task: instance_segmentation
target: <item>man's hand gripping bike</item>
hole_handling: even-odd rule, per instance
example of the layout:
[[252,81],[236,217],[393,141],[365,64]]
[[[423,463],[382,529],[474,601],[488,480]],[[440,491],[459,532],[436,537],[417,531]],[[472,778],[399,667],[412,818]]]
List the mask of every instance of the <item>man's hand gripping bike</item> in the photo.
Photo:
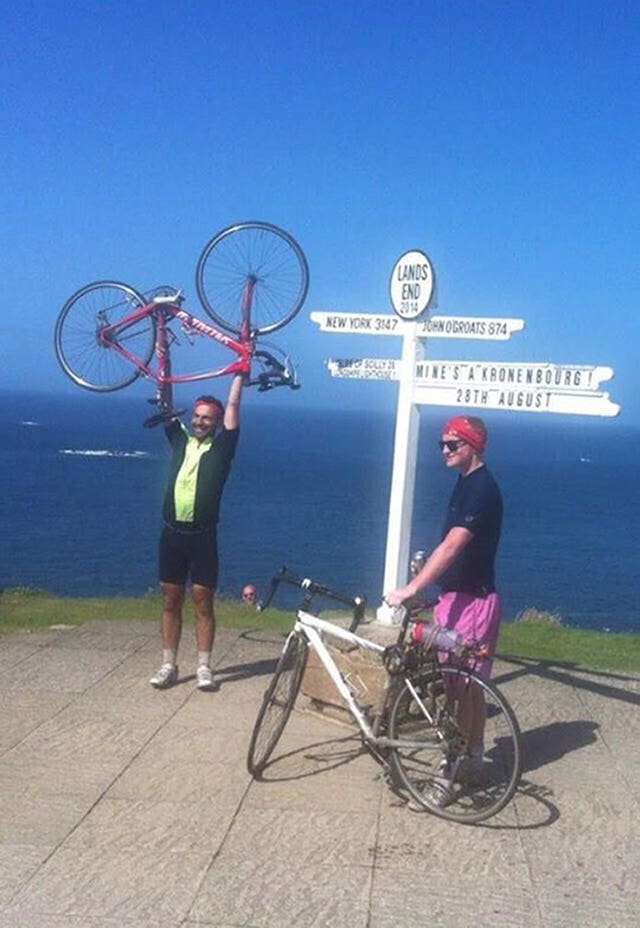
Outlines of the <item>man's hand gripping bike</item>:
[[[164,285],[144,294],[118,281],[100,281],[88,284],[73,294],[62,307],[55,328],[55,352],[62,369],[78,385],[94,392],[110,392],[126,387],[142,376],[155,381],[158,412],[144,423],[151,426],[176,414],[172,407],[172,385],[241,373],[262,392],[278,386],[299,387],[294,366],[286,355],[274,346],[257,339],[284,326],[299,312],[307,295],[309,276],[307,261],[299,245],[287,232],[270,223],[254,221],[233,225],[217,233],[203,249],[196,268],[196,286],[199,299],[210,318],[220,326],[220,330],[183,309],[183,292]],[[200,335],[211,339],[234,354],[233,360],[216,368],[198,372],[175,374],[171,365],[171,346],[178,340],[177,327],[188,340]]]

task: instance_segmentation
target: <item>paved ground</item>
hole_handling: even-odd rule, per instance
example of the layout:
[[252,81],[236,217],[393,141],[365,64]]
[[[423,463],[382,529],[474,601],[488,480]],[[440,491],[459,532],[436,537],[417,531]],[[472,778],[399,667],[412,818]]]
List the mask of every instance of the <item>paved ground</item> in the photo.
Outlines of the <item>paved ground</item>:
[[[577,670],[570,665],[500,661],[496,676],[520,717],[526,749],[525,776],[516,799],[501,816],[478,828],[449,824],[427,814],[412,813],[386,789],[375,766],[346,728],[299,711],[294,714],[264,783],[252,782],[245,770],[245,754],[253,721],[279,646],[277,634],[220,631],[216,653],[221,689],[211,694],[196,692],[192,675],[168,692],[153,691],[147,681],[159,655],[155,628],[144,622],[94,623],[78,628],[6,635],[0,639],[0,920],[1,928],[255,928],[450,928],[520,926],[637,926],[640,916],[640,853],[637,772],[640,768],[640,679],[623,674]],[[191,671],[194,653],[184,647],[182,672]]]

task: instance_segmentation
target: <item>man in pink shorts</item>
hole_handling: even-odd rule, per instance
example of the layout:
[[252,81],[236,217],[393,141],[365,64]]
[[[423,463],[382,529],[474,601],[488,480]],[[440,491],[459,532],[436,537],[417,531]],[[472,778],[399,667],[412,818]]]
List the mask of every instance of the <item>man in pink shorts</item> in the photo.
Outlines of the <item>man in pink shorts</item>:
[[[406,585],[386,594],[384,599],[393,607],[415,597],[430,584],[437,583],[441,591],[434,613],[435,620],[442,626],[456,631],[485,645],[488,657],[474,663],[475,669],[487,679],[490,675],[500,622],[500,599],[495,587],[494,562],[501,531],[502,501],[498,486],[483,460],[488,433],[482,420],[476,417],[459,415],[445,422],[439,444],[447,467],[458,471],[459,475],[451,496],[442,531],[441,541],[431,553],[420,570]],[[482,738],[484,727],[484,704],[478,706],[471,728],[470,756],[482,757]]]

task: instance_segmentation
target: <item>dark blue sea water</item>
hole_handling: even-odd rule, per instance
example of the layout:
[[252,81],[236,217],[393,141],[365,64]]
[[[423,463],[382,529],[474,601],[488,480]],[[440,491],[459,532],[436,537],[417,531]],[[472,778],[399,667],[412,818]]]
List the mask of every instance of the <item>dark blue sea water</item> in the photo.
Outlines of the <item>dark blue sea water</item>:
[[[156,586],[156,546],[168,453],[162,429],[144,430],[140,423],[150,409],[139,399],[118,395],[101,396],[80,392],[63,396],[0,393],[0,474],[1,484],[0,587],[26,585],[72,595],[140,594]],[[487,420],[490,430],[488,462],[503,489],[505,518],[497,569],[508,619],[527,606],[560,612],[566,624],[635,632],[640,628],[638,545],[640,502],[636,473],[640,452],[640,430],[626,429],[616,421],[496,414]],[[346,592],[364,594],[375,603],[381,594],[395,417],[384,413],[301,408],[296,394],[286,406],[272,406],[253,396],[243,411],[241,443],[223,501],[219,537],[222,557],[220,591],[235,597],[243,584],[252,580],[263,591],[272,573],[282,564]],[[438,540],[439,528],[454,476],[443,467],[436,446],[443,410],[423,412],[412,547],[428,548]]]

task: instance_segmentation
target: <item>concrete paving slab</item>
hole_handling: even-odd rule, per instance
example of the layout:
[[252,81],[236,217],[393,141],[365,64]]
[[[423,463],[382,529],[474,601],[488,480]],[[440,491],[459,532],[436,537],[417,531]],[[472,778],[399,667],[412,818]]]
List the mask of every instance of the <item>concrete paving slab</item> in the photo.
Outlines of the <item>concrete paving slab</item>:
[[542,926],[551,925],[555,928],[574,928],[579,925],[600,926],[604,928],[637,928],[640,909],[640,897],[639,893],[621,892],[615,889],[609,892],[605,907],[602,902],[603,897],[600,889],[594,890],[579,884],[567,884],[560,888],[555,882],[550,887],[539,889],[539,900]]
[[0,686],[2,683],[2,676],[7,670],[11,670],[33,655],[38,652],[39,648],[37,644],[29,640],[25,641],[16,641],[14,638],[13,641],[4,641],[3,646],[0,650]]
[[127,917],[121,916],[112,918],[85,916],[73,916],[69,915],[59,916],[51,914],[31,913],[28,916],[16,910],[10,912],[6,910],[3,914],[2,928],[181,928],[188,923],[183,919],[177,920],[174,916],[168,919]]
[[145,849],[130,847],[125,850],[109,853],[97,848],[81,850],[62,847],[52,856],[6,908],[8,916],[19,914],[28,920],[40,914],[82,918],[99,915],[104,919],[145,919],[161,925],[162,920],[180,923],[186,916],[210,863],[211,855],[208,851],[156,854]]
[[[311,774],[300,778],[295,776],[253,784],[244,801],[243,808],[247,810],[262,809],[276,809],[283,813],[308,811],[310,805],[317,801],[317,779]],[[341,812],[349,814],[369,814],[373,808],[377,817],[378,811],[379,794],[386,787],[380,781],[374,782],[370,775],[364,781],[360,778],[356,779],[346,776],[340,777],[332,776],[332,786],[330,790],[322,788],[322,808],[329,812]],[[323,777],[327,771],[318,771]]]
[[121,773],[124,763],[122,756],[106,759],[101,756],[79,760],[74,757],[65,757],[51,758],[43,752],[35,753],[21,745],[0,756],[0,790],[13,790],[30,793],[36,803],[58,795],[90,796],[95,802],[99,797]]
[[[204,762],[227,765],[232,767],[241,766],[246,756],[247,742],[247,732],[221,727],[216,729],[204,728],[184,728],[171,719],[144,749],[149,755],[158,754],[168,758],[173,753],[177,757]],[[207,704],[212,694],[198,694],[203,704],[203,712],[208,712]]]
[[314,865],[310,867],[299,867],[292,858],[288,860],[266,858],[261,860],[254,855],[239,858],[228,856],[216,861],[209,872],[188,917],[202,928],[215,928],[222,923],[249,928],[335,928],[364,928],[368,925],[371,876],[371,868],[354,865],[347,867]]
[[76,851],[80,854],[93,852],[105,856],[125,852],[131,848],[158,856],[204,850],[215,853],[227,831],[233,815],[233,806],[210,800],[205,813],[202,807],[193,803],[180,803],[151,799],[142,800],[114,799],[104,797],[65,840],[65,850]]
[[[494,874],[488,886],[474,881],[467,865],[463,868],[458,864],[445,881],[425,875],[420,878],[409,877],[406,869],[375,871],[369,928],[448,928],[466,925],[489,926],[493,928],[543,928],[537,912],[534,892],[519,883],[515,885],[511,884],[499,874]],[[462,872],[466,878],[459,879]]]
[[282,861],[291,865],[294,859],[296,867],[329,866],[368,866],[373,855],[376,825],[376,808],[364,813],[318,811],[313,809],[283,811],[277,808],[252,808],[249,814],[242,811],[237,815],[226,839],[224,848],[219,857],[220,862],[230,857],[241,860],[251,857],[259,860]]
[[246,792],[250,779],[248,774],[240,772],[230,777],[229,764],[185,760],[173,757],[168,764],[166,755],[157,753],[154,757],[140,756],[133,761],[112,784],[105,794],[105,798],[167,801],[181,803],[190,803],[196,806],[207,806],[212,803],[224,805],[229,808],[236,808]]
[[22,741],[22,748],[35,753],[42,752],[50,759],[74,755],[77,760],[98,758],[120,757],[128,758],[142,749],[162,723],[155,718],[134,721],[98,710],[94,713],[75,705],[66,708],[52,719],[42,724]]
[[58,709],[44,704],[35,709],[11,706],[9,700],[2,699],[2,707],[7,716],[0,730],[0,754],[18,745],[46,720],[56,713]]
[[34,875],[42,864],[55,850],[55,846],[20,844],[2,844],[0,846],[0,906],[7,905],[19,889],[23,885]]
[[195,646],[188,629],[180,656],[182,682],[164,693],[152,689],[147,682],[159,658],[158,629],[146,622],[89,623],[80,629],[14,633],[0,638],[0,891],[1,928],[295,928],[339,926],[343,928],[461,928],[473,924],[502,928],[574,928],[636,925],[639,908],[640,832],[634,759],[638,759],[640,677],[525,660],[497,661],[495,678],[516,709],[523,731],[526,770],[515,798],[500,815],[473,829],[410,810],[389,788],[378,767],[351,730],[305,710],[301,699],[261,781],[252,781],[246,770],[246,753],[254,719],[283,641],[281,634],[220,629],[215,654],[220,690],[205,695],[194,688]]
[[117,621],[109,622],[91,621],[82,625],[64,629],[53,639],[46,644],[50,647],[61,647],[67,649],[110,651],[111,650],[120,651],[124,642],[128,653],[135,652],[148,645],[157,645],[157,628],[153,627],[152,623],[126,622]]
[[110,672],[129,652],[122,649],[118,651],[100,651],[87,648],[47,647],[38,650],[18,664],[5,669],[0,680],[3,689],[23,689],[27,686],[33,690],[53,688],[62,692],[82,692],[96,683]]
[[6,789],[0,795],[0,846],[15,845],[45,846],[58,845],[71,833],[78,823],[87,813],[92,805],[92,797],[63,795],[48,796],[45,803],[41,803],[34,791],[24,792],[18,790]]

